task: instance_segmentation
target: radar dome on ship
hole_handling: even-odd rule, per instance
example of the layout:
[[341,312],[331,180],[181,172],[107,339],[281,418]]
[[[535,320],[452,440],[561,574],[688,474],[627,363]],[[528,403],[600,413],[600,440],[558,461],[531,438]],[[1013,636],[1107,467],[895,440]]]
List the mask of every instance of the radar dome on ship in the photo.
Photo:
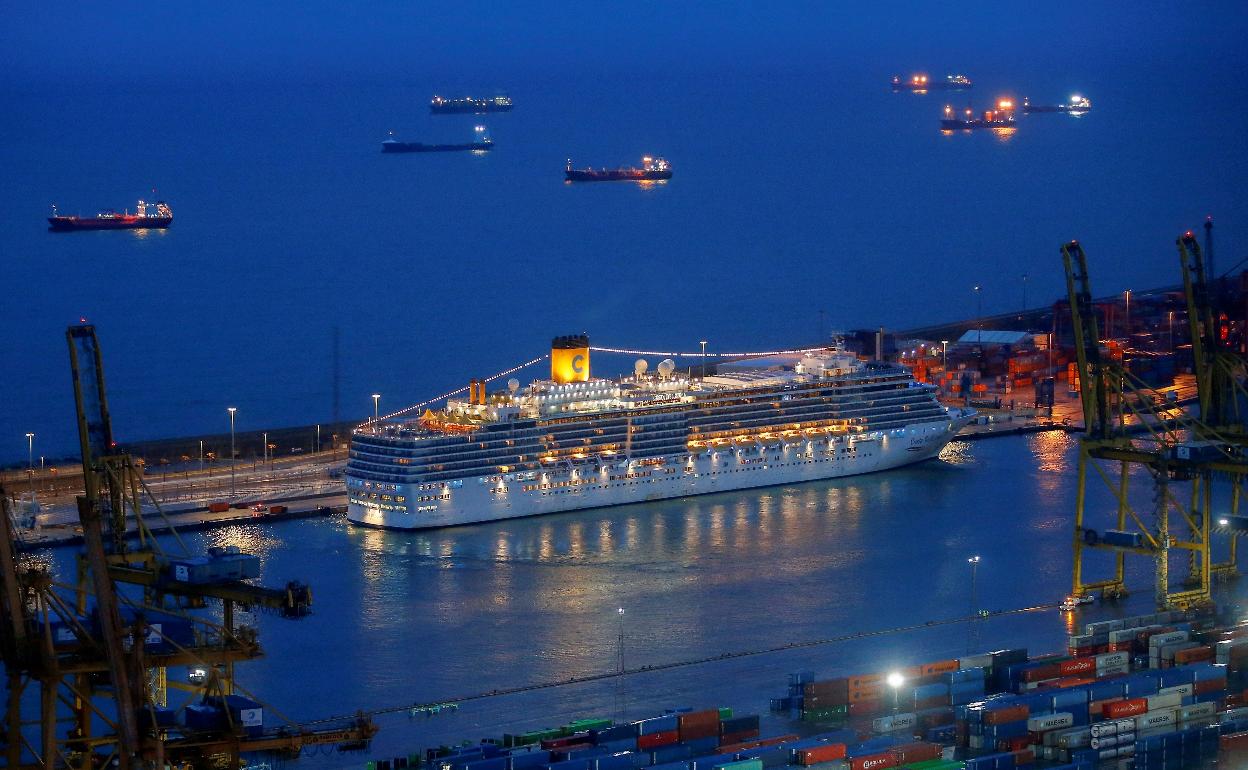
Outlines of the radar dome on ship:
[[658,364],[658,371],[661,377],[665,378],[669,377],[676,368],[676,363],[671,359],[669,358],[662,361]]
[[644,359],[636,359],[634,366],[634,370],[635,376],[640,377],[648,370],[648,362]]
[[517,378],[512,378],[507,381],[507,387],[509,392],[513,394],[517,392],[520,387],[520,382]]

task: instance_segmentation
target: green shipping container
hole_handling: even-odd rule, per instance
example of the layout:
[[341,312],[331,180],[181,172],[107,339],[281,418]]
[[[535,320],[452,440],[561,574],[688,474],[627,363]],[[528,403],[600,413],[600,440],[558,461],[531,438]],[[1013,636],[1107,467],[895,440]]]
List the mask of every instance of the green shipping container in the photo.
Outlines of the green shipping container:
[[845,721],[847,717],[847,707],[841,706],[823,709],[802,711],[802,720],[808,722],[826,722]]
[[722,721],[733,718],[733,712],[732,708],[728,707],[722,707],[718,709],[719,720]]
[[761,759],[750,759],[725,763],[720,765],[715,765],[713,770],[763,770],[763,764]]

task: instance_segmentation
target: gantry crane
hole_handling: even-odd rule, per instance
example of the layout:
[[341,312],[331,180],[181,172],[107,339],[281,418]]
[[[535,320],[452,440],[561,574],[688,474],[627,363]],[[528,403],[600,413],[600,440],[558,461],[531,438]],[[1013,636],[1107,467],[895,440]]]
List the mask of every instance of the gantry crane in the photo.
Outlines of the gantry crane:
[[[1084,433],[1080,439],[1073,544],[1073,595],[1084,596],[1099,591],[1104,599],[1125,595],[1125,557],[1130,554],[1146,556],[1154,562],[1155,594],[1159,608],[1179,608],[1210,604],[1213,577],[1236,574],[1234,538],[1229,540],[1227,561],[1214,564],[1215,544],[1220,551],[1227,524],[1237,521],[1240,491],[1248,464],[1237,437],[1243,429],[1228,423],[1220,405],[1225,402],[1197,363],[1201,413],[1198,417],[1173,407],[1102,349],[1084,250],[1074,240],[1062,247],[1082,398]],[[1202,303],[1208,300],[1198,251],[1190,234],[1178,239],[1195,342],[1202,328]],[[1112,553],[1113,576],[1097,580],[1085,579],[1085,558],[1090,550]],[[1090,516],[1088,510],[1101,507],[1100,501],[1089,499],[1088,478],[1099,478],[1113,506],[1108,515]],[[1170,571],[1172,550],[1187,553],[1187,572],[1180,587],[1173,586]],[[1148,496],[1131,490],[1141,471],[1152,481]],[[1220,359],[1223,372],[1236,372],[1229,360]]]
[[[278,590],[250,584],[238,575],[209,579],[189,578],[172,567],[175,561],[147,529],[141,512],[147,490],[138,467],[114,444],[104,385],[102,358],[94,328],[83,324],[67,330],[86,490],[77,503],[84,544],[73,583],[61,583],[43,565],[22,562],[15,547],[16,531],[6,506],[0,521],[0,648],[6,669],[5,765],[14,768],[95,768],[114,762],[120,768],[177,766],[238,768],[241,755],[253,752],[297,754],[306,746],[335,744],[341,748],[362,748],[377,730],[372,721],[361,716],[341,725],[312,729],[293,723],[270,733],[237,723],[228,708],[221,709],[225,724],[210,727],[182,725],[176,719],[192,703],[221,703],[241,689],[234,677],[234,664],[263,655],[255,630],[235,622],[235,607],[266,609],[294,619],[310,612],[311,595],[309,587],[295,581]],[[202,682],[169,684],[165,670],[176,665],[203,669]],[[188,611],[219,601],[223,621],[217,624]],[[166,708],[169,687],[191,693],[177,709]],[[239,565],[252,557],[230,554]],[[174,635],[170,629],[175,622],[186,633]],[[28,713],[37,695],[38,714]],[[174,541],[186,550],[175,530]]]

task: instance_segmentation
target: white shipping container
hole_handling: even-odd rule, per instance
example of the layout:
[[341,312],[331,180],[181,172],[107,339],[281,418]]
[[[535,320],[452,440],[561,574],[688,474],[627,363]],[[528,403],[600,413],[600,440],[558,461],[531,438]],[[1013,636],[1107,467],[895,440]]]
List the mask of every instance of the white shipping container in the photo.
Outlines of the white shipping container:
[[992,664],[992,658],[990,654],[980,654],[964,657],[959,659],[959,668],[963,669],[976,668],[991,668]]
[[[1090,734],[1094,737],[1104,737],[1116,735],[1119,731],[1119,724],[1124,720],[1110,720],[1096,723],[1090,725]],[[1129,731],[1134,730],[1134,720],[1131,720]]]
[[1106,668],[1121,666],[1129,664],[1129,656],[1127,652],[1123,651],[1117,651],[1097,655],[1095,659],[1095,664],[1098,672]]
[[1129,663],[1117,666],[1109,667],[1102,669],[1097,669],[1096,674],[1098,678],[1102,678],[1111,676],[1115,676],[1129,673]]
[[1224,711],[1219,716],[1221,722],[1233,721],[1248,718],[1248,706],[1241,706]]
[[1161,726],[1172,725],[1176,722],[1177,709],[1169,709],[1161,711],[1147,713],[1137,718],[1136,722],[1139,730],[1143,730]]
[[1167,633],[1153,635],[1149,640],[1150,656],[1153,650],[1169,644],[1186,641],[1190,638],[1187,631],[1175,631]]
[[1079,728],[1064,733],[1059,737],[1057,745],[1061,748],[1066,749],[1073,749],[1086,747],[1090,744],[1091,734],[1089,728]]
[[1192,721],[1206,719],[1213,717],[1217,712],[1216,704],[1212,702],[1204,702],[1181,707],[1179,717],[1181,721]]
[[1182,705],[1182,696],[1176,693],[1170,693],[1150,696],[1147,698],[1148,704],[1148,712],[1177,708]]
[[1194,684],[1190,683],[1187,683],[1159,689],[1158,695],[1178,694],[1180,698],[1192,695],[1194,694]]
[[1038,716],[1029,718],[1027,722],[1027,727],[1029,732],[1043,732],[1072,726],[1074,721],[1073,717],[1073,713],[1067,712],[1044,716]]

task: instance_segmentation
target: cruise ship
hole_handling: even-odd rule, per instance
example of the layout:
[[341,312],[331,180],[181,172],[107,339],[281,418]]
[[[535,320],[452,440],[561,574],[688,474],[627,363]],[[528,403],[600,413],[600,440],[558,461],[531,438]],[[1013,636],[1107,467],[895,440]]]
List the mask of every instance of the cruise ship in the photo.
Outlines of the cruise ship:
[[719,366],[716,372],[694,377],[680,373],[671,358],[661,361],[652,373],[646,360],[638,360],[631,375],[612,379],[590,377],[590,344],[585,334],[555,338],[550,355],[551,375],[524,387],[513,377],[501,391],[489,392],[484,380],[471,380],[466,398],[448,399],[443,410],[426,410],[417,420],[373,422],[354,430],[346,473],[349,520],[361,525],[406,530],[444,527],[846,476],[896,468],[935,457],[974,415],[973,410],[948,409],[937,403],[934,386],[917,382],[906,367],[879,361],[862,361],[838,345],[784,357]]

